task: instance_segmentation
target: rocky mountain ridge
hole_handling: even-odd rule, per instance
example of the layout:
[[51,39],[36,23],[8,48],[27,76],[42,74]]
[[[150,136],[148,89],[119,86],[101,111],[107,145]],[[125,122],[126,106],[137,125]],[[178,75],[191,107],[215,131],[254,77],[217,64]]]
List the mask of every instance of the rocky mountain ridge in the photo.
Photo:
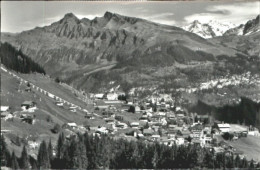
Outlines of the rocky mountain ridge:
[[[140,84],[149,86],[153,83],[158,85],[165,80],[166,77],[181,79],[187,83],[192,80],[191,74],[189,70],[192,68],[198,71],[198,82],[202,77],[199,75],[206,73],[217,72],[218,68],[214,70],[209,68],[219,62],[220,56],[224,56],[225,60],[239,55],[243,61],[248,55],[235,48],[231,48],[224,46],[220,43],[213,43],[194,34],[177,27],[158,24],[143,19],[119,15],[110,12],[106,12],[103,17],[98,17],[91,20],[85,18],[79,19],[72,13],[66,14],[64,18],[48,26],[35,28],[15,35],[3,34],[1,41],[9,43],[22,51],[44,67],[47,73],[54,77],[58,77],[62,80],[80,89],[95,90],[100,90],[104,87],[108,86],[108,82],[115,81],[117,86],[123,82],[127,82],[131,84]],[[221,67],[229,72],[230,68]]]

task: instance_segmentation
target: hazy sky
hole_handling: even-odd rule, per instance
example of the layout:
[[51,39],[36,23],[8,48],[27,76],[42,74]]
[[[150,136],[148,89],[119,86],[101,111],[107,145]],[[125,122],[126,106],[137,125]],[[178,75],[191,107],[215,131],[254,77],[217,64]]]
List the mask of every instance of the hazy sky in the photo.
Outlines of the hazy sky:
[[59,20],[67,13],[72,12],[79,18],[85,17],[91,19],[103,16],[106,11],[122,14],[122,15],[138,17],[164,24],[170,25],[181,26],[193,21],[194,20],[198,20],[202,22],[207,22],[210,20],[216,20],[220,22],[231,22],[238,25],[256,17],[260,12],[260,1],[196,1],[172,2],[168,1],[160,2],[148,2],[124,1],[126,2],[119,1],[115,2],[73,1],[1,1],[1,32],[19,32],[31,29],[37,26],[42,26],[51,24],[51,23]]

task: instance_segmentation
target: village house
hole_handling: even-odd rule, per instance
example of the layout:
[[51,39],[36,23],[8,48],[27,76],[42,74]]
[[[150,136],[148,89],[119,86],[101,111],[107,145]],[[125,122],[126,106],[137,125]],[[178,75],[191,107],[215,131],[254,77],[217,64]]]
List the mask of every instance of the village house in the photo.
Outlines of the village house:
[[141,135],[141,131],[137,129],[129,128],[127,129],[125,129],[125,135],[130,136],[132,136],[137,137],[140,133]]
[[58,101],[54,103],[58,106],[63,106],[64,104],[65,103],[61,102]]
[[160,136],[160,140],[159,143],[162,144],[169,146],[171,146],[175,143],[175,139],[174,138],[170,138],[166,136],[162,136],[161,138]]
[[175,120],[175,114],[171,112],[170,113],[166,113],[168,114],[166,115],[169,120]]
[[13,118],[13,116],[10,112],[6,111],[2,112],[1,113],[1,119],[4,119],[5,121],[9,119]]
[[151,138],[153,141],[158,141],[160,139],[160,135],[152,135]]
[[48,93],[48,97],[53,98],[53,100],[55,96],[51,93]]
[[98,93],[100,94],[94,94],[94,98],[97,99],[103,99],[104,95],[103,93]]
[[10,107],[8,106],[1,106],[1,113],[4,112],[8,112],[10,109]]
[[230,130],[230,124],[226,123],[221,123],[216,125],[218,126],[218,127],[221,133],[229,132]]
[[21,106],[21,107],[23,111],[27,110],[30,111],[34,111],[36,108],[36,102],[30,101],[26,101],[22,103]]
[[190,127],[190,131],[193,132],[191,134],[191,138],[196,139],[198,139],[199,140],[203,134],[203,129],[204,129],[203,125],[199,124],[196,125],[192,127]]
[[105,118],[106,123],[109,124],[114,124],[115,123],[115,119],[113,118]]
[[143,129],[143,135],[146,136],[152,136],[154,133],[155,132],[151,129]]
[[108,131],[106,127],[101,127],[97,129],[96,132],[96,133],[101,134],[108,134],[109,131]]
[[62,126],[62,128],[66,129],[67,128],[76,129],[77,128],[77,124],[73,122],[69,123],[67,123]]
[[25,90],[27,92],[31,92],[31,87],[26,87]]
[[94,115],[92,114],[87,114],[86,113],[85,118],[89,119],[93,119],[91,120],[95,119]]
[[72,112],[76,112],[76,108],[78,107],[72,106],[68,108],[70,109],[69,110]]
[[27,114],[21,114],[20,119],[21,117],[21,121],[29,124],[34,124],[35,122],[35,115]]
[[116,125],[116,128],[122,129],[126,129],[128,127],[126,123],[124,123],[117,121],[115,127]]
[[110,92],[106,94],[102,97],[108,100],[118,100],[118,94],[116,93],[112,93]]
[[210,134],[205,134],[200,138],[201,142],[202,147],[203,146],[207,144],[211,144],[212,140],[212,135]]
[[177,134],[181,136],[185,139],[187,139],[191,134],[192,133],[188,130],[178,130]]
[[148,121],[148,116],[146,115],[142,115],[139,119],[139,121],[149,122]]
[[138,129],[139,127],[139,122],[133,122],[129,125],[133,128],[134,128]]
[[106,104],[103,100],[98,100],[93,104],[97,107],[95,108],[104,109],[108,109],[110,106],[110,104]]
[[185,116],[184,112],[178,111],[177,113],[176,111],[176,115],[179,119],[180,118],[186,117]]
[[186,142],[185,141],[184,137],[180,136],[178,136],[176,140],[176,145],[182,145]]
[[132,104],[136,103],[136,99],[132,98],[128,98],[126,101],[127,104],[130,105],[134,105]]

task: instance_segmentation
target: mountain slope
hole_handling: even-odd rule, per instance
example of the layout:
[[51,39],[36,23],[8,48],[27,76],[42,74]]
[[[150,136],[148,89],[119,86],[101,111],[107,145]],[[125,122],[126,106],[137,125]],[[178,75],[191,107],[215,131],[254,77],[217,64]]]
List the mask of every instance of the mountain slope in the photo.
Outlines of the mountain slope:
[[[143,19],[128,17],[106,12],[103,17],[96,18],[92,20],[84,19],[79,19],[71,13],[65,15],[63,19],[48,26],[37,28],[14,35],[2,35],[2,41],[12,44],[37,62],[42,64],[48,74],[55,77],[59,76],[63,80],[80,88],[97,88],[100,84],[107,85],[107,81],[115,80],[119,82],[125,81],[132,82],[137,82],[139,78],[143,80],[144,77],[148,78],[151,83],[153,79],[159,80],[153,74],[155,68],[172,67],[164,74],[159,74],[162,78],[171,72],[177,74],[176,67],[180,64],[186,65],[190,63],[204,64],[206,62],[212,63],[217,60],[216,56],[223,55],[234,57],[240,52],[235,49],[227,48],[219,44],[214,44],[194,34],[177,27],[157,24]],[[137,69],[142,73],[135,76]],[[102,70],[97,72],[92,70]],[[114,65],[114,67],[109,66]]]
[[45,74],[45,72],[43,68],[38,64],[32,61],[28,56],[24,55],[21,51],[17,51],[14,47],[7,43],[2,44],[1,42],[0,47],[0,53],[1,63],[5,65],[8,69],[10,69],[14,70],[18,72],[25,73],[36,72]]
[[223,36],[214,38],[209,40],[211,43],[220,44],[227,47],[231,48],[236,49],[246,54],[253,56],[259,56],[260,52],[259,46],[260,32],[260,26],[259,22],[260,18],[259,19],[260,15],[258,15],[255,19],[249,20],[246,24],[242,24],[239,26],[229,30],[225,32]]
[[211,43],[220,44],[227,47],[237,49],[242,52],[249,55],[254,56],[259,56],[260,52],[259,43],[260,36],[260,32],[256,32],[251,34],[238,36],[236,34],[226,35],[220,37],[216,37],[209,40]]
[[245,23],[247,24],[242,24],[237,27],[233,28],[229,30],[224,33],[224,36],[231,35],[250,35],[256,33],[260,31],[260,15],[259,15],[254,19],[250,20]]

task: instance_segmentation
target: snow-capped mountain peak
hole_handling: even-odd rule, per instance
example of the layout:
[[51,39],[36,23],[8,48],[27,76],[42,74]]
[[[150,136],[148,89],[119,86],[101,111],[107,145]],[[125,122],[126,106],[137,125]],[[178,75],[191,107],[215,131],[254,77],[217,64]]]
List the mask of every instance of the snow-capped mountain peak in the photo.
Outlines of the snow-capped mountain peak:
[[204,38],[211,38],[215,36],[214,32],[212,31],[211,27],[207,26],[209,25],[203,24],[197,20],[194,20],[192,23],[182,28],[185,30],[196,34]]
[[184,26],[183,29],[185,29],[185,30],[196,34],[204,38],[211,38],[217,36],[221,36],[228,30],[235,27],[236,25],[232,23],[220,23],[216,21],[212,20],[211,20],[207,23],[203,23],[197,20],[196,20],[187,26]]

